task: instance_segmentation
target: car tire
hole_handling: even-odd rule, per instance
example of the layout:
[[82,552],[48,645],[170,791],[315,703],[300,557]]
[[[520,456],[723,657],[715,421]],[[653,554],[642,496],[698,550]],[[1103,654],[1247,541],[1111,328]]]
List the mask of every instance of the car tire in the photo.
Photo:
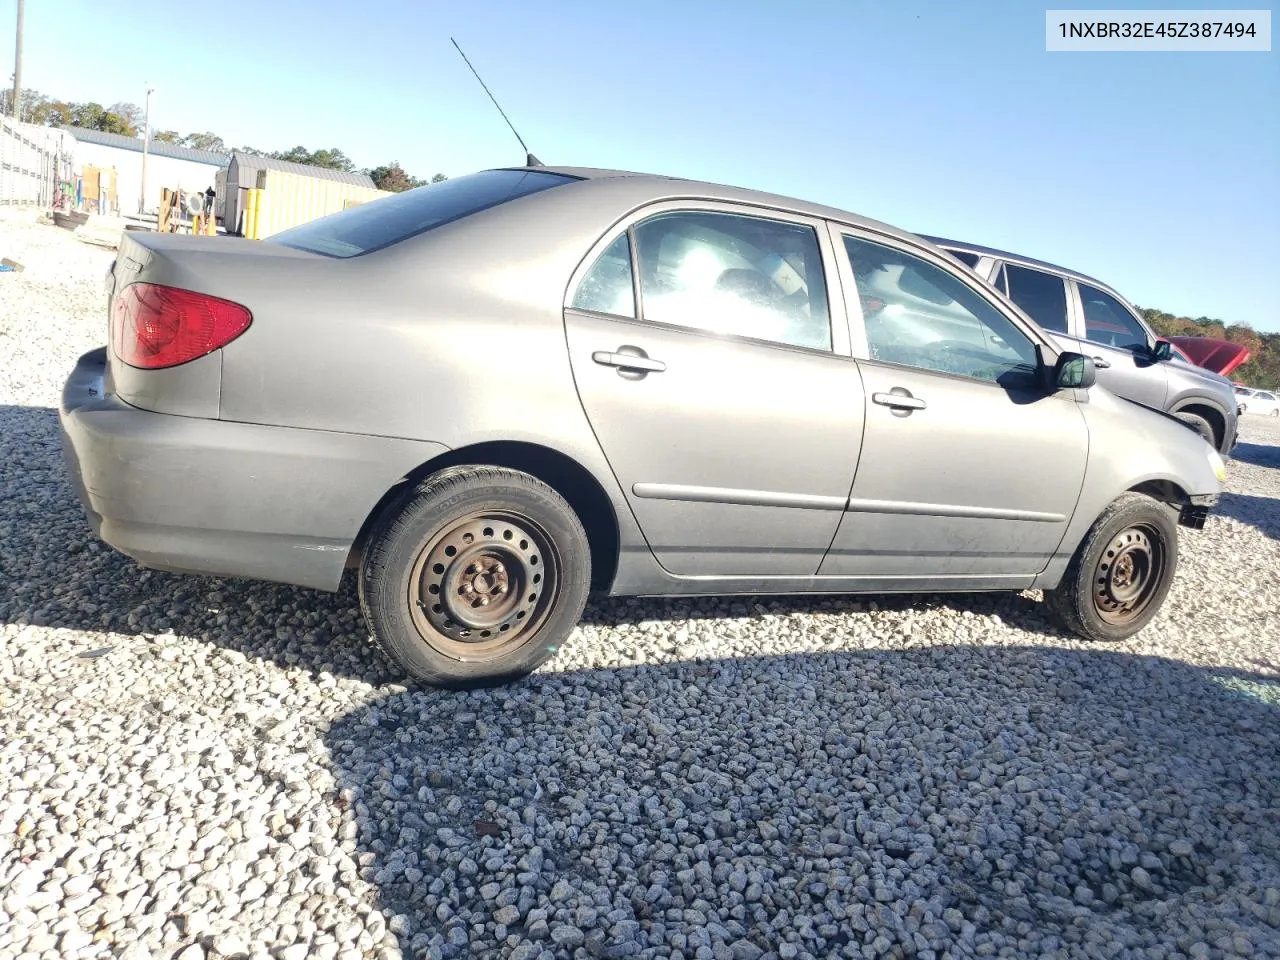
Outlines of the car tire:
[[1212,426],[1207,419],[1197,414],[1186,412],[1174,413],[1175,417],[1197,432],[1212,446],[1217,449],[1219,444],[1218,439]]
[[591,576],[590,548],[583,526],[572,508],[552,487],[525,473],[497,467],[478,465],[449,468],[422,481],[375,525],[358,572],[360,605],[376,641],[386,654],[412,677],[434,686],[457,689],[498,684],[526,675],[556,654],[578,621],[587,599]]
[[1044,592],[1049,609],[1070,632],[1090,641],[1113,642],[1125,640],[1141,631],[1158,612],[1169,592],[1176,570],[1178,555],[1177,526],[1170,507],[1144,494],[1126,493],[1109,505],[1097,519],[1075,553],[1058,587]]

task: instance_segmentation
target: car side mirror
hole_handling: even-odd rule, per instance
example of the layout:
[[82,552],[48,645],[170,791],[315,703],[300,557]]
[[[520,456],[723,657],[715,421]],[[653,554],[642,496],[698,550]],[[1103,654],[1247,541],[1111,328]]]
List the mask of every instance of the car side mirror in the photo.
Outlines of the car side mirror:
[[1064,351],[1057,359],[1054,370],[1054,382],[1059,389],[1086,389],[1094,385],[1096,378],[1096,368],[1091,358],[1082,354]]
[[1170,341],[1163,339],[1157,339],[1153,347],[1151,352],[1154,359],[1159,362],[1167,361],[1173,358],[1173,345]]

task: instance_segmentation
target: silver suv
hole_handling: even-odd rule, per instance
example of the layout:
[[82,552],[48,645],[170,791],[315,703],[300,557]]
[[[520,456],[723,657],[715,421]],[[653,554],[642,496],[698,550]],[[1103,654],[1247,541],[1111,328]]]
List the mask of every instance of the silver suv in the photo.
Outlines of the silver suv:
[[1239,405],[1232,381],[1183,359],[1145,323],[1138,312],[1113,289],[1095,279],[1072,270],[1024,256],[971,243],[921,235],[963,262],[1012,300],[1067,350],[1092,356],[1098,383],[1112,392],[1140,404],[1172,414],[1196,430],[1222,454],[1228,455],[1236,443]]

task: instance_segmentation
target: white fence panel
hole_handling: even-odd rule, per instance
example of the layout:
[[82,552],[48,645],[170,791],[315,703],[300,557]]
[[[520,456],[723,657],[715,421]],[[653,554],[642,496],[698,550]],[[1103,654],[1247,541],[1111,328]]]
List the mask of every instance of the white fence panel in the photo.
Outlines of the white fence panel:
[[72,156],[67,148],[69,139],[60,131],[18,123],[6,118],[0,118],[0,205],[37,205],[50,208],[57,193],[58,183],[72,181]]

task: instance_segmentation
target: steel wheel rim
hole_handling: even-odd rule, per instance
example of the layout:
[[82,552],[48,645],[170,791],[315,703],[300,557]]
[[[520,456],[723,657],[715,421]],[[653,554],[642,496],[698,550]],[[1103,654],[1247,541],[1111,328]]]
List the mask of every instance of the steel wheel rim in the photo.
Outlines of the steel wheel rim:
[[497,658],[523,643],[543,625],[555,603],[559,587],[559,559],[546,532],[531,519],[513,513],[484,511],[454,521],[425,544],[416,559],[409,580],[409,605],[414,624],[423,639],[439,652],[460,661],[482,661]]
[[1113,625],[1127,625],[1141,617],[1150,606],[1163,579],[1167,560],[1165,544],[1159,531],[1148,525],[1142,524],[1126,528],[1111,539],[1095,567],[1092,592],[1095,611],[1102,620]]

